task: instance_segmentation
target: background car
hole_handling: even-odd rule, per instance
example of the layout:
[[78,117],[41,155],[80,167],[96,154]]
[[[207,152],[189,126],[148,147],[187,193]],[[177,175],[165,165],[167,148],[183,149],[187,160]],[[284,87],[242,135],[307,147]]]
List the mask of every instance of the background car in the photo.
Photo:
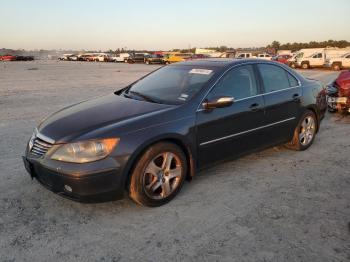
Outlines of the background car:
[[72,54],[63,54],[62,56],[58,57],[58,60],[64,61],[68,61],[70,56],[74,55]]
[[130,55],[127,60],[128,63],[145,63],[147,54],[141,53],[134,53]]
[[33,61],[34,60],[34,56],[16,56],[16,61]]
[[145,63],[148,64],[163,64],[164,62],[163,57],[164,59],[164,56],[160,54],[151,54],[153,55],[149,55],[145,57]]
[[89,54],[81,54],[83,55],[78,55],[78,56],[77,60],[80,61],[87,61],[88,57],[92,56]]
[[327,94],[328,110],[329,112],[333,112],[340,111],[338,112],[350,113],[350,71],[344,71],[339,74],[339,75],[336,80],[327,86]]
[[119,53],[121,54],[117,54],[114,56],[110,57],[110,61],[113,62],[127,62],[129,57],[130,57],[130,54],[128,53]]
[[0,61],[16,61],[16,56],[10,55],[3,55],[5,56],[0,56]]
[[279,55],[273,58],[272,60],[279,62],[283,64],[288,65],[289,63],[289,61],[288,61],[292,56],[293,55],[285,54],[281,54],[283,55]]
[[268,54],[264,53],[265,54],[259,54],[258,53],[257,58],[267,60],[272,60],[272,56]]
[[78,55],[72,55],[67,57],[68,61],[78,61]]
[[332,69],[337,71],[346,68],[350,68],[350,51],[349,53],[342,55],[343,56],[327,59],[326,58],[326,62],[325,66],[328,67],[332,68]]
[[191,57],[193,55],[190,53],[178,53],[176,54],[171,54],[164,56],[163,60],[165,64],[169,64],[178,62],[182,62],[186,60],[186,59]]
[[238,53],[235,58],[240,59],[255,58],[257,58],[255,57],[257,56],[252,53]]

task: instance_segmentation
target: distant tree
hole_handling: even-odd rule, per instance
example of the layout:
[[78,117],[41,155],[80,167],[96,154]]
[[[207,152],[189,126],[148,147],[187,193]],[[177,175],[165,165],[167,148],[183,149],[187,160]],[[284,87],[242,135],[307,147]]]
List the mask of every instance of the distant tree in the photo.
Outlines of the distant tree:
[[221,52],[225,52],[228,48],[227,46],[220,46],[217,51]]
[[291,43],[281,44],[279,49],[283,49],[295,51],[305,48],[318,48],[333,47],[344,48],[350,46],[350,42],[343,40],[335,41],[337,40],[328,40],[326,41],[319,42],[315,41],[311,41],[308,43],[296,43],[298,42]]
[[270,46],[272,46],[270,47],[276,49],[274,50],[279,50],[281,45],[280,42],[276,41],[273,41]]

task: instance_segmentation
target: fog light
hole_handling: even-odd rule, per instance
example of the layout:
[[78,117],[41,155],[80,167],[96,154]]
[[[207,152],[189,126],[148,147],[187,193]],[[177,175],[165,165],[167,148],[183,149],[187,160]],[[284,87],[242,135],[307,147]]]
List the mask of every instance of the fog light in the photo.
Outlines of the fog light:
[[66,185],[64,185],[65,190],[69,192],[72,192],[72,188],[70,186]]

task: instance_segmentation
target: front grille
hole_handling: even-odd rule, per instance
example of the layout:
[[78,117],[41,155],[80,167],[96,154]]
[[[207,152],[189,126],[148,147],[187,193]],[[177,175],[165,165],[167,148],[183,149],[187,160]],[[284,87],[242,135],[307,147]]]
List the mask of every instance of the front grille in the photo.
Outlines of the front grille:
[[41,156],[45,155],[47,151],[51,148],[53,144],[50,143],[38,137],[35,137],[32,148],[30,151],[33,155],[41,157]]

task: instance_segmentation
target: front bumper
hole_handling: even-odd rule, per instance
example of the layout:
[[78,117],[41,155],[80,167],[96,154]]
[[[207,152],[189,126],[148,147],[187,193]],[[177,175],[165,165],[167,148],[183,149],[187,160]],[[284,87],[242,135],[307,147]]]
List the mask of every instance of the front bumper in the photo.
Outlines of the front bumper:
[[62,163],[58,161],[49,160],[49,164],[45,163],[45,159],[39,158],[33,158],[30,154],[26,154],[23,158],[24,165],[31,177],[36,179],[41,184],[48,189],[53,192],[70,199],[82,202],[99,202],[122,198],[124,191],[122,175],[121,169],[117,162],[113,159],[106,159],[87,164],[76,164]]

